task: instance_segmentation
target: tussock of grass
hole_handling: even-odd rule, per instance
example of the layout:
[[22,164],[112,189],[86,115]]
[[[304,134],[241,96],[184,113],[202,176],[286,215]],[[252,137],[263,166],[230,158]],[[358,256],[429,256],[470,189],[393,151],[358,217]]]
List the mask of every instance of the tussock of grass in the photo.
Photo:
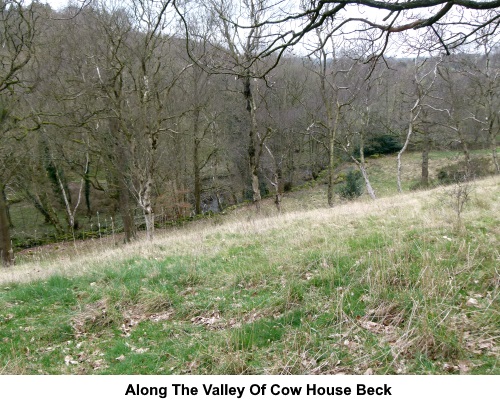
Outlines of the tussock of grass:
[[0,372],[20,374],[54,373],[231,374],[430,373],[499,373],[500,255],[500,186],[498,177],[476,182],[471,200],[462,213],[461,226],[456,227],[456,215],[442,200],[449,197],[448,188],[422,191],[370,202],[364,201],[307,211],[289,211],[280,216],[238,210],[215,224],[208,222],[158,236],[154,243],[141,242],[106,250],[97,245],[92,252],[19,265],[0,274]]

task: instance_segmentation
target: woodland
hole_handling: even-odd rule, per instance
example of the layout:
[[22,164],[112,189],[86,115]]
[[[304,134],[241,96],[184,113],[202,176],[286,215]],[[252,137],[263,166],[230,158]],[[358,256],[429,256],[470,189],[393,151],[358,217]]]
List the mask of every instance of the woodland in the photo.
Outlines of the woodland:
[[[139,237],[153,240],[156,228],[203,217],[249,201],[258,212],[263,198],[272,197],[279,212],[284,193],[311,182],[326,184],[328,205],[333,208],[341,198],[356,198],[360,182],[370,198],[377,199],[377,190],[372,187],[365,159],[393,153],[399,192],[404,192],[401,182],[402,161],[407,151],[421,153],[421,177],[412,187],[423,188],[500,173],[497,143],[500,135],[500,1],[469,1],[413,0],[398,2],[369,0],[349,1],[304,0],[295,2],[259,0],[176,1],[172,0],[79,1],[57,10],[41,2],[0,0],[0,255],[3,266],[13,265],[18,250],[56,241],[91,238],[101,234],[120,233],[125,244]],[[429,156],[432,151],[456,151],[461,157],[457,163],[443,169],[434,177],[429,174]],[[338,170],[346,161],[356,169],[348,173]],[[482,158],[473,157],[472,150],[487,150]],[[339,197],[337,184],[346,186]]]

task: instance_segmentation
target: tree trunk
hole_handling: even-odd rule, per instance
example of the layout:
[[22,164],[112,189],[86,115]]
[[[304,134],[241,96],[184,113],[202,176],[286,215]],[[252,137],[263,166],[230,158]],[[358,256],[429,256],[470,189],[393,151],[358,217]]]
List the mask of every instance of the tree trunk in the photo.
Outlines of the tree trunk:
[[1,191],[3,195],[4,200],[6,205],[6,211],[9,227],[10,228],[12,229],[14,227],[10,213],[10,208],[8,202],[7,204],[7,199],[5,190],[5,186]]
[[25,191],[28,197],[32,202],[34,206],[44,217],[45,223],[54,226],[56,233],[60,235],[64,233],[64,230],[54,209],[52,205],[46,192],[45,191],[38,193],[37,191],[31,192],[26,187]]
[[80,193],[79,191],[78,201],[73,211],[71,205],[71,198],[68,187],[64,179],[60,176],[59,171],[56,166],[55,175],[59,185],[60,191],[64,204],[67,222],[69,227],[69,231],[74,231],[77,227],[77,223],[75,220],[75,214],[79,204],[81,195],[82,187],[80,187]]
[[495,170],[496,174],[500,174],[500,167],[497,153],[497,149],[495,136],[494,134],[491,138],[490,143],[492,152],[492,156],[495,167]]
[[84,176],[85,188],[84,190],[87,215],[88,218],[90,219],[92,215],[91,208],[90,192],[91,192],[90,171],[90,162],[88,152],[87,153],[87,159]]
[[277,167],[275,175],[275,189],[276,193],[275,200],[275,204],[279,213],[281,213],[282,208],[281,201],[282,203],[282,198],[284,191],[284,186],[282,170],[280,167]]
[[125,146],[126,142],[119,128],[119,123],[117,118],[110,118],[108,123],[111,134],[114,140],[114,152],[115,164],[111,167],[111,171],[118,195],[119,212],[123,222],[124,232],[124,243],[130,243],[136,236],[136,231],[133,213],[130,201],[130,190],[128,186],[127,177],[129,172],[130,158],[130,150]]
[[411,136],[412,136],[414,123],[419,114],[418,108],[419,108],[421,100],[420,95],[416,101],[413,107],[410,111],[410,116],[409,125],[405,142],[402,148],[399,152],[397,156],[397,180],[398,192],[401,193],[403,192],[402,188],[401,175],[401,170],[402,166],[401,159],[402,154],[405,152],[409,144]]
[[[495,92],[493,91],[495,80],[492,81],[492,75],[498,80],[498,69],[495,73],[490,71],[491,64],[490,57],[490,52],[486,51],[485,53],[487,57],[486,62],[486,69],[485,73],[488,79],[488,90],[485,95],[486,101],[486,105],[488,140],[489,146],[492,152],[492,158],[494,165],[496,174],[500,174],[500,167],[497,154],[497,147],[496,138],[498,134],[498,129],[500,126],[500,110],[495,108],[495,104],[494,100],[495,96]],[[495,122],[497,125],[497,131],[495,131]],[[485,51],[487,48],[485,45]]]
[[500,174],[500,167],[498,158],[497,153],[497,147],[496,138],[497,134],[495,132],[493,128],[493,120],[491,119],[489,123],[489,142],[492,153],[492,157],[495,168],[495,170],[496,174]]
[[466,171],[466,175],[465,173],[466,178],[462,180],[471,180],[474,175],[472,168],[471,158],[469,148],[467,143],[463,136],[460,140],[462,147],[465,161]]
[[[250,163],[251,169],[252,191],[253,198],[253,202],[255,206],[257,212],[260,212],[261,204],[261,197],[259,183],[258,173],[258,169],[256,165],[252,162]],[[255,160],[254,156],[250,154],[250,156],[251,160]]]
[[330,207],[334,207],[334,189],[333,191],[334,183],[334,142],[335,138],[333,134],[335,132],[332,130],[330,130],[329,139],[329,143],[328,154],[329,158],[328,171],[328,183],[327,200]]
[[[149,133],[148,136],[149,145],[147,170],[144,177],[141,182],[141,189],[139,195],[139,202],[141,207],[142,207],[145,219],[146,227],[147,240],[151,241],[153,240],[155,227],[154,222],[155,217],[154,215],[153,192],[153,178],[155,170],[155,156],[158,144],[158,139],[153,133]],[[187,165],[186,170],[187,172]]]
[[217,190],[215,193],[216,200],[217,202],[217,206],[218,212],[222,212],[223,210],[223,202],[221,198],[220,194]]
[[200,111],[197,107],[194,112],[193,123],[194,140],[193,147],[193,160],[194,182],[195,211],[194,213],[198,215],[202,213],[201,204],[201,196],[202,190],[201,177],[201,173],[199,157],[199,153],[200,139],[198,138],[199,124],[199,119]]
[[143,186],[140,196],[140,204],[143,210],[144,217],[145,219],[147,240],[152,241],[154,234],[154,214],[152,204],[152,200],[151,196],[152,190],[152,179],[149,173],[148,176],[145,180]]
[[248,153],[249,159],[249,166],[251,178],[253,202],[256,208],[257,212],[260,212],[260,207],[261,197],[259,184],[258,171],[259,162],[258,155],[256,148],[257,128],[256,110],[255,101],[252,94],[250,77],[248,74],[245,78],[244,87],[244,94],[247,104],[247,110],[249,113],[250,120],[249,143]]
[[364,179],[366,188],[368,193],[371,198],[371,199],[375,200],[376,199],[376,195],[373,188],[372,187],[367,173],[366,168],[364,164],[360,165],[360,170]]
[[133,217],[130,205],[130,196],[129,191],[124,179],[119,180],[118,193],[119,208],[120,214],[122,218],[124,229],[124,243],[130,243],[134,239],[136,235],[136,231]]
[[361,172],[364,179],[366,188],[368,193],[370,197],[374,200],[376,199],[376,195],[371,185],[366,168],[364,152],[364,132],[361,132],[360,137],[360,161],[359,168]]
[[195,214],[199,216],[202,212],[201,205],[201,178],[199,164],[199,144],[195,139],[195,143],[193,153],[194,163],[193,161],[194,179],[194,186],[195,208]]
[[5,198],[4,187],[1,183],[0,186],[0,240],[0,264],[4,266],[10,266],[14,260],[12,247],[11,243],[10,234],[9,224],[7,212],[7,203]]

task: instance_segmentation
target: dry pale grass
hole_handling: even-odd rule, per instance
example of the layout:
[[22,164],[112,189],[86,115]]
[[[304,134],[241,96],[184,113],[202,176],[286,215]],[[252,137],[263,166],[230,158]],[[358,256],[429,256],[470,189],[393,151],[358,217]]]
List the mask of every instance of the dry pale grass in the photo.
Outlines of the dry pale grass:
[[[378,199],[374,201],[362,201],[339,205],[333,208],[321,208],[304,211],[287,212],[287,200],[284,201],[284,213],[280,215],[268,213],[272,203],[268,201],[266,214],[258,215],[250,208],[246,207],[214,221],[205,221],[193,224],[183,229],[157,232],[154,242],[137,241],[128,245],[115,246],[108,243],[97,243],[91,240],[86,244],[81,243],[66,249],[55,257],[52,253],[48,259],[40,256],[33,260],[10,268],[4,269],[0,272],[0,283],[27,282],[38,280],[57,274],[72,277],[104,268],[112,268],[127,259],[140,257],[154,260],[173,255],[187,256],[192,257],[217,255],[221,249],[236,245],[244,245],[245,241],[278,229],[287,229],[287,243],[291,249],[304,243],[313,235],[317,238],[325,237],[324,244],[335,245],[342,250],[342,239],[351,236],[363,222],[376,217],[379,221],[378,225],[383,234],[386,223],[394,231],[394,223],[398,224],[396,229],[407,229],[416,219],[425,229],[446,228],[454,219],[454,212],[444,203],[450,186]],[[494,216],[500,212],[500,177],[496,176],[476,182],[474,186],[473,204],[464,212],[464,218],[476,218],[487,212]],[[334,240],[327,240],[325,235],[330,234],[332,228],[338,231],[338,238]],[[492,236],[492,241],[497,240],[498,234]]]

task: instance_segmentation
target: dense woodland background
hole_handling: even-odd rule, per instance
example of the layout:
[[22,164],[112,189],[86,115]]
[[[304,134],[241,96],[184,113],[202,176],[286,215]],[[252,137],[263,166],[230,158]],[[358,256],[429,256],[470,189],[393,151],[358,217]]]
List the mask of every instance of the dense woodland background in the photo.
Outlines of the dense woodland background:
[[[460,181],[500,172],[497,149],[500,126],[500,48],[495,26],[486,24],[460,48],[438,47],[441,37],[429,32],[397,36],[398,57],[381,53],[371,29],[365,28],[346,36],[332,36],[328,21],[310,32],[307,41],[293,51],[259,57],[261,49],[266,49],[266,27],[261,25],[268,7],[264,1],[191,3],[197,15],[172,13],[157,2],[128,1],[123,3],[93,2],[56,11],[45,5],[0,0],[0,223],[2,262],[11,263],[12,251],[54,240],[94,237],[99,234],[123,231],[125,241],[131,241],[142,228],[152,240],[155,227],[220,210],[245,201],[253,201],[258,211],[261,198],[273,194],[279,211],[283,193],[312,180],[328,184],[328,205],[336,204],[335,185],[357,176],[342,169],[347,161],[356,166],[368,194],[375,199],[378,192],[371,187],[365,157],[394,153],[399,187],[403,152],[410,150],[422,152],[421,180],[413,187],[427,187],[438,182]],[[429,151],[450,150],[462,153],[460,161],[440,171],[437,179],[429,176]],[[231,22],[237,14],[254,27],[245,30]],[[489,158],[471,158],[473,149],[489,149]]]

